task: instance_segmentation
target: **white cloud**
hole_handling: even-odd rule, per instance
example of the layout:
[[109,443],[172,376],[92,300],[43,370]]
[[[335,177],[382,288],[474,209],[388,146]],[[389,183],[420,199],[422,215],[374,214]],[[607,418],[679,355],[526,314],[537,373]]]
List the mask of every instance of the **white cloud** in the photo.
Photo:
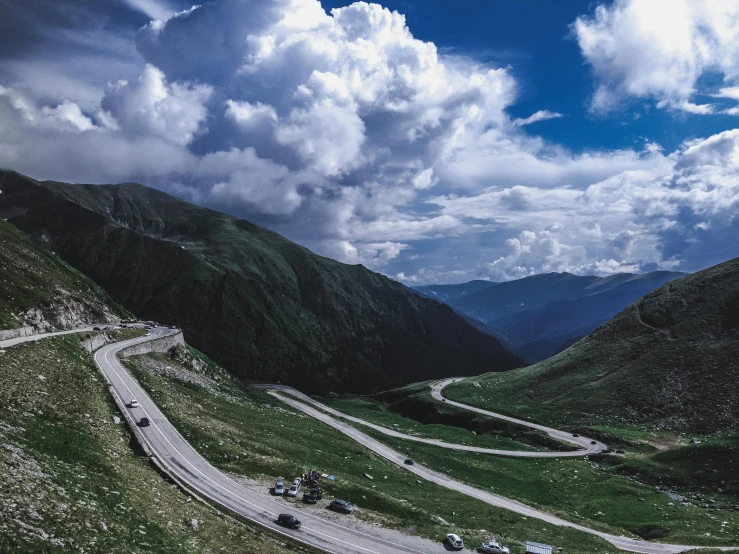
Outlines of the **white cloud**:
[[737,84],[739,77],[739,3],[720,0],[616,0],[612,6],[598,5],[593,16],[580,16],[573,25],[573,30],[583,55],[593,70],[597,84],[591,107],[595,112],[606,112],[615,108],[627,97],[656,99],[660,106],[702,114],[714,113],[708,106],[692,103],[691,99],[698,90],[699,78],[712,73],[720,73],[726,83]]
[[[540,271],[608,272],[701,259],[696,246],[727,237],[736,207],[736,137],[729,132],[689,143],[670,154],[650,141],[641,149],[573,152],[528,133],[531,124],[563,115],[540,109],[527,118],[512,119],[507,112],[516,100],[518,85],[511,72],[461,56],[443,55],[433,44],[414,38],[403,16],[374,4],[358,3],[326,13],[317,0],[214,0],[173,15],[166,12],[138,32],[137,48],[146,63],[133,74],[125,56],[117,78],[110,67],[99,69],[111,86],[78,87],[76,80],[64,83],[65,96],[53,91],[55,83],[37,79],[37,94],[0,86],[0,164],[45,179],[96,182],[137,180],[269,226],[325,255],[401,275],[409,282],[513,277]],[[730,41],[704,38],[731,34],[733,27],[716,16],[723,8],[708,1],[703,8],[677,6],[702,24],[680,22],[675,31],[692,36],[689,54],[660,30],[645,51],[646,62],[633,55],[658,22],[646,19],[646,30],[632,27],[632,2],[621,1],[577,22],[578,38],[600,81],[602,108],[613,106],[625,95],[652,97],[661,105],[685,111],[727,113],[726,103],[739,97],[728,62],[707,62],[728,51]],[[708,103],[694,97],[697,78],[718,67],[726,81]],[[146,11],[165,4],[136,0]],[[678,60],[667,71],[659,65],[668,57]],[[685,63],[698,43],[703,50]],[[618,79],[608,80],[612,66]]]
[[513,121],[513,125],[518,126],[524,126],[532,124],[537,122],[542,121],[564,117],[564,115],[560,113],[556,112],[552,112],[548,110],[539,110],[530,116],[526,118],[518,118]]
[[112,86],[106,94],[101,103],[102,108],[113,116],[121,128],[132,134],[157,136],[183,146],[192,142],[196,135],[205,132],[203,125],[208,113],[206,105],[213,91],[212,87],[205,85],[191,85],[187,83],[168,83],[163,73],[157,68],[151,65],[146,65],[137,82],[129,83],[124,80]]

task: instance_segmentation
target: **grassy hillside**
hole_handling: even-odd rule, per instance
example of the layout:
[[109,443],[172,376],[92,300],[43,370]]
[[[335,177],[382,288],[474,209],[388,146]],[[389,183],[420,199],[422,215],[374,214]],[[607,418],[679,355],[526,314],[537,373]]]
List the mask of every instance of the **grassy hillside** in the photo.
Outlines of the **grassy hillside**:
[[446,394],[453,399],[529,417],[542,422],[576,425],[632,425],[702,434],[739,429],[739,258],[664,285],[636,302],[589,336],[553,358],[533,366],[498,375],[490,374],[449,386]]
[[[0,465],[0,552],[56,553],[81,552],[178,554],[183,553],[280,553],[306,551],[254,526],[244,525],[223,517],[174,488],[155,471],[146,457],[136,454],[131,433],[124,424],[115,424],[114,417],[121,417],[112,401],[108,388],[76,336],[65,336],[9,348],[0,358]],[[197,530],[190,524],[197,519]]]
[[85,276],[48,250],[36,244],[11,224],[0,219],[0,329],[11,329],[29,325],[36,325],[42,328],[64,328],[86,322],[97,322],[125,315],[125,311],[114,303],[106,293]]
[[523,364],[494,338],[472,326],[446,306],[417,296],[400,284],[360,266],[350,266],[320,257],[276,234],[239,219],[201,208],[140,185],[97,186],[39,183],[13,173],[6,173],[0,203],[0,214],[34,238],[45,242],[60,256],[104,287],[116,300],[139,316],[179,324],[191,342],[241,378],[290,383],[306,390],[371,391],[458,372],[460,367],[469,374],[510,369]]
[[[336,430],[292,409],[265,393],[246,388],[196,351],[190,350],[190,356],[159,354],[129,357],[125,363],[170,419],[190,442],[213,464],[260,492],[266,492],[278,474],[290,478],[312,468],[337,477],[335,481],[323,480],[324,501],[315,506],[286,498],[280,499],[292,514],[310,511],[326,512],[325,504],[334,497],[350,501],[357,509],[347,520],[382,526],[440,541],[449,532],[459,533],[468,545],[480,544],[487,533],[501,535],[513,554],[524,554],[526,540],[546,540],[573,554],[591,554],[595,552],[616,552],[602,540],[576,531],[551,525],[496,508],[423,480],[378,456]],[[365,472],[373,476],[372,480],[365,477]]]

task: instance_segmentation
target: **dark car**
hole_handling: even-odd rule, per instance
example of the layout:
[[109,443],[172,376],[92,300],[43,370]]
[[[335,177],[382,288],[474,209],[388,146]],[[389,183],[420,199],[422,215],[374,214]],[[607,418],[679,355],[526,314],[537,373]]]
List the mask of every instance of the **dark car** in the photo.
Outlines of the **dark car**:
[[353,512],[353,506],[349,503],[345,501],[337,499],[332,501],[329,506],[332,510],[348,514]]
[[322,498],[322,490],[318,487],[312,487],[309,493],[305,493],[303,497],[304,501],[311,504],[315,504],[319,500]]
[[299,529],[301,525],[301,522],[291,514],[280,514],[278,517],[278,523],[283,526],[293,529]]
[[404,462],[405,464],[410,465],[414,465],[414,460],[410,459],[406,459]]
[[576,437],[580,437],[580,435],[576,433],[575,433],[571,436],[578,438]]
[[595,440],[592,440],[591,443],[591,445],[595,445],[597,444]]
[[148,418],[146,417],[142,417],[139,422],[139,426],[142,427],[146,427],[150,425],[150,422]]

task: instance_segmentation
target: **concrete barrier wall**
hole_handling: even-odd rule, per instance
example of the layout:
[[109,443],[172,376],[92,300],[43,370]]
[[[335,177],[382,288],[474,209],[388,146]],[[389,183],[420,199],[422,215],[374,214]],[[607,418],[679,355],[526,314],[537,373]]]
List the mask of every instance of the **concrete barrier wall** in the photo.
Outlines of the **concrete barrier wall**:
[[7,340],[16,338],[23,337],[31,336],[38,333],[38,330],[33,327],[28,326],[19,328],[6,330],[0,330],[0,340]]
[[131,346],[119,352],[118,356],[122,358],[154,352],[166,352],[176,345],[185,345],[185,341],[182,332],[180,331],[175,334]]
[[117,340],[117,339],[106,333],[99,333],[81,341],[80,342],[83,348],[89,352],[93,352],[99,348]]

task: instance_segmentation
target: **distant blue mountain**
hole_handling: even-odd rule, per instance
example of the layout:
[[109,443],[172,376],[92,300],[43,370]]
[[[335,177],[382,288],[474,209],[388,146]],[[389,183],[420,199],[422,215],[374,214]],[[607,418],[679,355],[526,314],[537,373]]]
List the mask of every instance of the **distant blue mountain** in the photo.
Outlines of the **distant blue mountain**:
[[658,271],[641,275],[631,274],[618,274],[606,277],[579,276],[568,273],[549,273],[501,283],[477,281],[455,285],[434,285],[415,288],[418,293],[448,304],[459,312],[482,322],[497,331],[496,335],[503,338],[529,362],[541,361],[573,344],[609,320],[626,307],[663,284],[685,275],[677,272]]

